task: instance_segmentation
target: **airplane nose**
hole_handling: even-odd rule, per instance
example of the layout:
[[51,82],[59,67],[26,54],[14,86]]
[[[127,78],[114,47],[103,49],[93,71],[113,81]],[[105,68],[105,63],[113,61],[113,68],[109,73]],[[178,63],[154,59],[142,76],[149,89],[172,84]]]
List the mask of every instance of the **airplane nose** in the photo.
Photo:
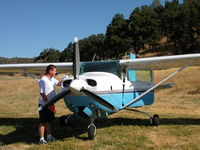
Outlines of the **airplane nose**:
[[70,91],[75,94],[80,94],[81,92],[80,93],[81,89],[86,87],[86,83],[84,79],[80,78],[77,79],[75,79],[71,82],[70,87]]

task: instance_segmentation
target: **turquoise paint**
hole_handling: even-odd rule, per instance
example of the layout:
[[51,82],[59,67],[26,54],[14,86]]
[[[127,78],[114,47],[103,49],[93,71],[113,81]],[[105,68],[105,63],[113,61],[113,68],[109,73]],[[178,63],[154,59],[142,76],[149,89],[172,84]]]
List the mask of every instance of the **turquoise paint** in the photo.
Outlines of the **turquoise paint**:
[[83,111],[88,117],[92,117],[93,112],[91,111],[92,110],[87,107],[86,106],[83,110]]
[[[130,82],[131,81],[136,81],[136,71],[132,69],[133,70],[128,70],[128,74]],[[130,59],[135,59],[136,58],[134,54],[132,53],[130,53]]]
[[[149,105],[153,104],[154,100],[154,92],[151,92],[149,93],[144,96],[139,100],[128,107],[139,107],[147,105]],[[123,105],[125,105],[129,103],[129,102],[137,97],[143,93],[143,91],[141,92],[128,93],[124,94]]]
[[[93,116],[92,115],[91,113],[95,112],[98,108],[99,109],[102,111],[101,114],[101,118],[103,118],[107,117],[108,114],[112,112],[111,110],[95,101],[89,97],[87,96],[65,96],[64,100],[69,109],[75,113],[78,113],[78,107],[85,107],[85,109],[83,109],[84,113],[85,113],[89,116]],[[138,96],[143,93],[143,91],[141,92],[135,92],[125,93],[123,96],[123,93],[115,93],[111,94],[99,95],[101,97],[111,104],[115,106],[114,107],[120,110],[122,107]],[[151,92],[149,93],[143,97],[138,101],[129,106],[130,107],[139,107],[153,104],[154,100],[154,92]],[[95,107],[91,107],[92,104]]]
[[[147,105],[149,105],[153,104],[154,100],[154,92],[151,92],[149,93],[144,96],[138,101],[129,106],[130,107],[139,107]],[[144,92],[135,92],[134,95],[135,99],[136,98],[142,94]]]

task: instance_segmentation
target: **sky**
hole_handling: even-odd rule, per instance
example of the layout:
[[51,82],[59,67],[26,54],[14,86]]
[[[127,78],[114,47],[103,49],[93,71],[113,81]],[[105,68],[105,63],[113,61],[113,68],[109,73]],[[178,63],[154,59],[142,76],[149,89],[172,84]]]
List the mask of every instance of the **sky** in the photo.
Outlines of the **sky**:
[[[0,0],[0,56],[8,58],[17,57],[22,57],[31,58],[39,56],[40,52],[47,48],[54,48],[60,51],[62,51],[67,47],[70,42],[72,42],[74,37],[78,37],[78,39],[86,38],[93,34],[105,33],[107,27],[111,22],[113,17],[118,13],[123,14],[127,20],[132,11],[137,7],[144,5],[150,5],[153,0]],[[165,0],[160,0],[163,5]]]

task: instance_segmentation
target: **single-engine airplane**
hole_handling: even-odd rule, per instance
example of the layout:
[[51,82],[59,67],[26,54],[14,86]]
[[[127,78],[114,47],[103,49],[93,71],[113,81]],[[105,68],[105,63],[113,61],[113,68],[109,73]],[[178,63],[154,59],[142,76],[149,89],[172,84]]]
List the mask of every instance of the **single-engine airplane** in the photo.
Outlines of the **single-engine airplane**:
[[[57,66],[57,71],[64,73],[68,72],[73,74],[73,77],[64,79],[62,83],[62,89],[57,95],[48,101],[45,105],[40,107],[39,111],[63,98],[66,105],[74,114],[84,118],[90,119],[90,123],[88,127],[88,138],[93,140],[96,132],[96,127],[94,124],[94,120],[98,118],[105,118],[110,114],[115,113],[124,109],[140,107],[153,104],[154,102],[154,90],[160,86],[169,79],[190,65],[200,65],[200,53],[196,54],[177,55],[146,58],[137,58],[131,53],[131,59],[123,60],[100,61],[84,62],[80,62],[78,39],[74,37],[74,57],[73,62],[61,63],[45,63],[23,64],[8,64],[0,65],[0,72],[14,72],[37,73],[43,73],[45,69],[49,64],[53,64]],[[154,84],[153,70],[166,69],[173,67],[180,68],[158,83]],[[132,110],[147,115],[150,119],[150,124],[155,126],[159,125],[159,116],[156,114],[152,116],[146,112],[142,112],[136,109],[130,109]],[[63,116],[59,119],[62,124],[67,123],[69,116]]]

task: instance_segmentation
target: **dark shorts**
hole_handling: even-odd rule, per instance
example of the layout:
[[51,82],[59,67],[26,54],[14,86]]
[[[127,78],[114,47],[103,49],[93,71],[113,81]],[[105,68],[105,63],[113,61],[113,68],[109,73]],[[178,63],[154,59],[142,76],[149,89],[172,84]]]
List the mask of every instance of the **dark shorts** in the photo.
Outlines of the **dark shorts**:
[[[55,115],[52,111],[47,108],[44,109],[40,111],[39,110],[39,115],[40,123],[50,123],[55,119]],[[41,106],[40,104],[39,106]]]

